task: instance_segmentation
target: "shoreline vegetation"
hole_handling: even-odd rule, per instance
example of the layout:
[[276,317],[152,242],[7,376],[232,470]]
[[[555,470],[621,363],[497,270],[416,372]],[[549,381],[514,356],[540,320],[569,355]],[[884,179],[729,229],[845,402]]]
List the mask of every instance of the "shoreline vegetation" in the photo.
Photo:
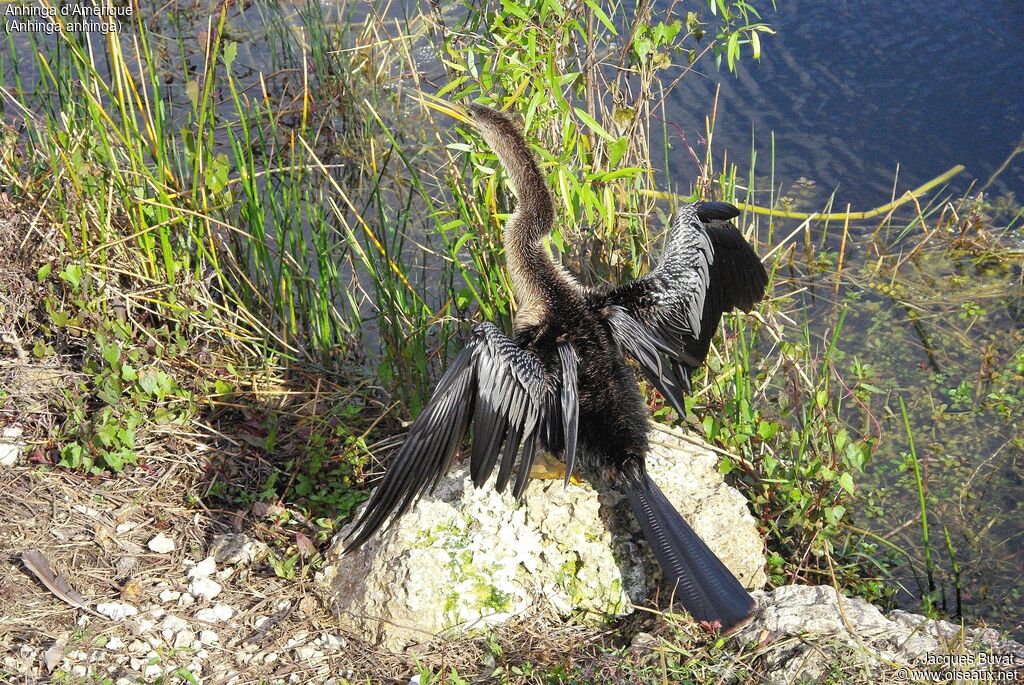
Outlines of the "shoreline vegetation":
[[[210,528],[189,533],[197,544],[214,532],[248,526],[271,550],[260,569],[281,596],[307,591],[327,544],[359,505],[473,319],[507,327],[515,308],[501,252],[500,230],[512,202],[493,156],[469,132],[420,104],[429,95],[512,110],[523,121],[556,197],[558,221],[551,248],[586,283],[630,280],[647,270],[676,198],[730,200],[745,210],[739,224],[771,274],[770,297],[742,322],[730,314],[681,417],[645,388],[656,421],[682,425],[721,455],[720,470],[747,498],[769,549],[769,588],[796,583],[827,585],[880,604],[1022,634],[1019,538],[1024,524],[1017,472],[1024,453],[1023,211],[1012,197],[955,196],[943,187],[962,166],[865,213],[795,205],[769,158],[739,169],[716,146],[712,113],[700,147],[673,138],[665,120],[665,94],[697,65],[727,73],[771,50],[771,29],[755,6],[736,0],[662,12],[595,1],[511,0],[474,9],[440,3],[382,9],[344,0],[330,12],[320,3],[288,5],[258,0],[249,3],[142,5],[107,36],[70,31],[9,36],[0,89],[0,428],[17,428],[25,444],[23,479],[62,492],[116,488],[159,494],[175,524],[202,519]],[[725,640],[700,638],[682,618],[654,613],[601,630],[596,652],[567,624],[533,649],[517,645],[514,631],[481,638],[461,657],[436,646],[421,682],[448,682],[474,658],[498,660],[508,682],[580,682],[588,661],[620,653],[640,631],[659,635],[659,663],[637,659],[623,677],[701,680],[695,663],[732,664]],[[417,657],[374,653],[366,672],[409,672]],[[700,162],[699,179],[670,178],[669,157],[686,153]],[[524,618],[524,635],[545,632]]]

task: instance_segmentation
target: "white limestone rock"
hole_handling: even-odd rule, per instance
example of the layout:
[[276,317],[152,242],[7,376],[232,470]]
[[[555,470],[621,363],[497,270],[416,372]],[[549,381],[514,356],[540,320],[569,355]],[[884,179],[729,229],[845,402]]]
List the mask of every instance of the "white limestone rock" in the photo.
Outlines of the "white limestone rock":
[[[753,620],[735,634],[739,643],[755,645],[771,683],[821,682],[848,672],[856,672],[885,683],[894,675],[903,680],[900,669],[943,670],[927,662],[942,659],[941,655],[952,654],[968,665],[986,663],[984,670],[995,673],[1006,668],[1024,668],[1024,646],[1011,641],[1000,641],[996,631],[966,628],[897,610],[886,615],[862,598],[838,597],[832,586],[782,586],[769,593],[755,592],[758,607]],[[998,655],[994,664],[991,657],[980,656],[981,652]],[[1010,664],[997,663],[999,659],[1010,660]]]
[[[503,622],[533,606],[547,603],[562,614],[593,622],[632,612],[632,603],[647,600],[661,575],[623,496],[615,490],[597,492],[588,484],[563,486],[561,481],[534,481],[518,506],[510,494],[498,495],[490,485],[476,490],[464,472],[458,470],[440,482],[434,494],[425,497],[395,525],[352,554],[340,556],[348,529],[342,530],[328,554],[328,563],[319,577],[333,593],[343,626],[370,640],[393,649],[441,635],[450,635]],[[714,453],[689,442],[672,430],[654,429],[647,470],[680,512],[744,584],[755,589],[765,583],[763,543],[743,497],[723,482]]]

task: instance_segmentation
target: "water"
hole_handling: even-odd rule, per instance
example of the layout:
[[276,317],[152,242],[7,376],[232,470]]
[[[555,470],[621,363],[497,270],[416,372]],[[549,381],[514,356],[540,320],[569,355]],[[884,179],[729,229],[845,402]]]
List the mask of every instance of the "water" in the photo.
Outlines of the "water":
[[[713,70],[686,76],[668,100],[668,121],[680,127],[691,145],[703,140],[705,114],[711,111],[720,85],[713,149],[718,160],[726,149],[745,181],[753,147],[757,153],[757,188],[767,190],[774,133],[775,189],[795,199],[797,209],[817,211],[835,190],[835,209],[868,209],[885,203],[896,193],[918,186],[961,162],[967,170],[950,183],[950,193],[976,192],[995,174],[1024,136],[1024,52],[1019,49],[1024,23],[1019,3],[989,0],[973,3],[880,3],[795,0],[764,16],[778,33],[766,39],[762,61],[742,60],[738,78]],[[1012,368],[1024,342],[1024,293],[1019,266],[995,267],[974,259],[952,259],[935,250],[907,265],[899,279],[906,289],[898,298],[868,286],[869,248],[866,238],[878,222],[853,225],[848,263],[854,275],[834,294],[799,301],[814,334],[825,336],[837,319],[835,302],[857,295],[839,342],[840,349],[874,368],[872,381],[894,393],[872,407],[885,436],[874,461],[859,483],[881,511],[862,503],[851,515],[854,523],[883,535],[920,558],[924,555],[914,477],[898,468],[908,447],[895,395],[905,397],[926,482],[933,553],[937,568],[936,602],[954,614],[956,589],[942,527],[947,527],[961,569],[963,610],[968,621],[984,618],[1021,636],[1024,518],[1021,502],[1022,417],[1020,406],[1007,412],[984,398],[1000,385],[985,378],[986,358],[1013,378]],[[1005,167],[985,191],[988,198],[1024,199],[1024,155]],[[907,567],[895,577],[900,604],[919,611],[923,567],[912,574]],[[684,185],[699,173],[690,156],[677,146],[670,171]],[[975,305],[986,313],[972,325],[967,310]],[[770,203],[765,192],[756,196],[759,204]],[[835,235],[824,242],[836,250]]]
[[[901,190],[914,187],[963,162],[969,172],[956,183],[963,189],[971,177],[986,181],[1009,155],[1024,133],[1024,53],[1019,46],[1024,34],[1024,12],[1016,0],[982,0],[970,3],[942,0],[927,3],[821,2],[814,0],[780,1],[778,12],[766,11],[764,18],[778,33],[765,37],[761,62],[746,58],[740,62],[738,79],[711,70],[686,76],[669,99],[669,119],[680,125],[692,141],[704,131],[704,115],[712,109],[716,85],[721,84],[714,146],[720,151],[728,147],[731,159],[747,167],[753,134],[763,174],[771,151],[770,136],[774,131],[776,150],[776,179],[788,184],[803,176],[814,181],[825,194],[838,187],[836,207],[870,208],[888,201],[898,165]],[[1024,155],[1000,176],[989,192],[1012,192],[1024,199]],[[674,158],[674,178],[693,178],[697,170],[689,156],[679,152]]]

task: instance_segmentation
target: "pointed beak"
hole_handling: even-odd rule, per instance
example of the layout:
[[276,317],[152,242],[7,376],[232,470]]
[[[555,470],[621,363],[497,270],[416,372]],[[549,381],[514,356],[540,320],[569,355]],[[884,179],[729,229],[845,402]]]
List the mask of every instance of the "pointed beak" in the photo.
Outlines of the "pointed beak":
[[467,109],[462,106],[432,95],[421,92],[411,96],[425,106],[429,108],[455,118],[457,120],[467,124],[472,124]]

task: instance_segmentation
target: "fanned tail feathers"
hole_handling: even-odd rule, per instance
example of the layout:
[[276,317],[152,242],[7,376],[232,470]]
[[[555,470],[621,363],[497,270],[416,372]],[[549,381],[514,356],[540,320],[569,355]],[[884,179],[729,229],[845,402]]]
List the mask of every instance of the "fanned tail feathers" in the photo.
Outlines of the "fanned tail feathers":
[[670,585],[675,585],[675,596],[696,620],[720,624],[723,633],[736,629],[749,618],[754,608],[754,601],[746,590],[675,509],[638,463],[630,461],[623,466],[622,480],[635,516]]

